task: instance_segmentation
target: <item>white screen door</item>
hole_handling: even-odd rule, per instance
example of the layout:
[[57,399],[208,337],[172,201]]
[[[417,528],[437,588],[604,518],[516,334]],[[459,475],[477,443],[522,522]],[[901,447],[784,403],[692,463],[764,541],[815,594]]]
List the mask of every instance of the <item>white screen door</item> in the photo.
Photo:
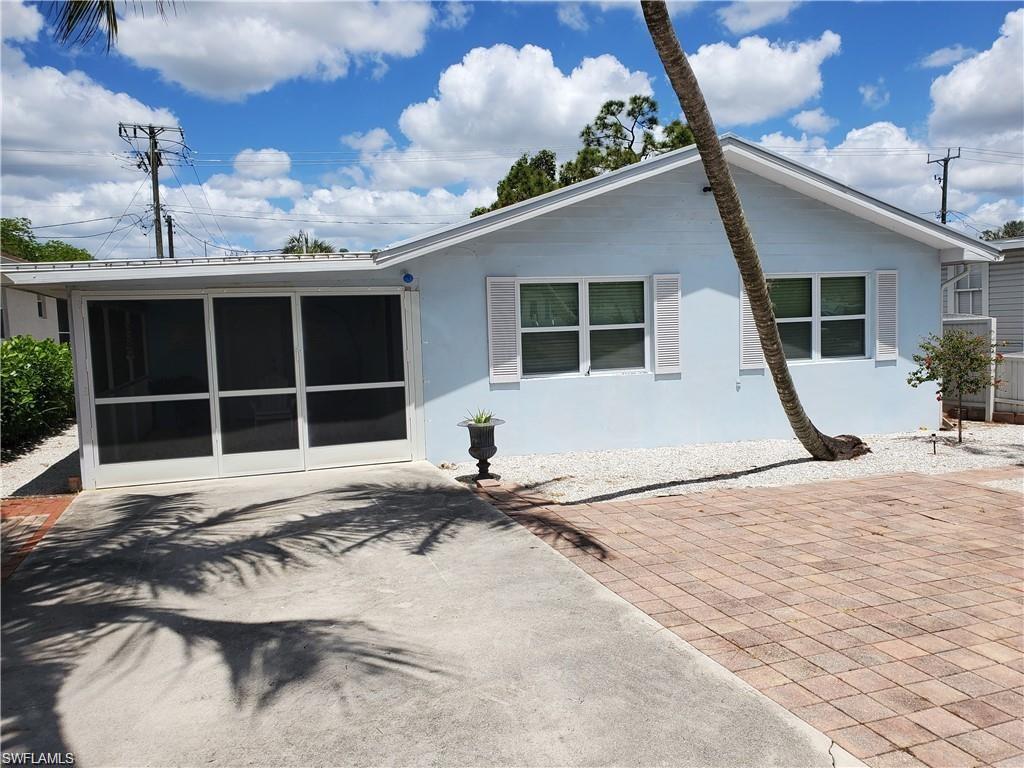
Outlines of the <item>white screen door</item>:
[[304,460],[300,441],[298,384],[296,378],[293,296],[288,295],[263,295],[259,296],[219,296],[213,298],[214,339],[217,381],[217,399],[221,455],[221,474],[227,475],[304,469]]
[[307,295],[301,297],[302,346],[308,467],[401,460],[411,457],[402,319],[401,295],[393,294]]

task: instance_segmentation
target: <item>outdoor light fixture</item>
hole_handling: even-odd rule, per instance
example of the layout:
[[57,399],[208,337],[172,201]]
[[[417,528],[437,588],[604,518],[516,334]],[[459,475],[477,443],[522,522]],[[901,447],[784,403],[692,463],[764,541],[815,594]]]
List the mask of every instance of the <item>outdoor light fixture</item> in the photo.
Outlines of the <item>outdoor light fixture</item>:
[[937,455],[937,436],[934,432],[931,435],[931,440],[933,448],[933,455]]
[[415,278],[412,274],[406,271],[403,271],[402,276],[402,280],[405,284],[410,285],[414,282]]

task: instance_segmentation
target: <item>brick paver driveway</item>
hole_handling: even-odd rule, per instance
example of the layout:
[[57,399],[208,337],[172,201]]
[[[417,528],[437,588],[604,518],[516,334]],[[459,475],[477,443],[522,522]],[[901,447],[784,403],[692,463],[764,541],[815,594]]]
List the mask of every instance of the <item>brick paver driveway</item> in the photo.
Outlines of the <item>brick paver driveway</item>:
[[[530,527],[599,581],[873,766],[1024,765],[1024,633],[1022,625],[1022,501],[1021,494],[987,487],[979,481],[1022,476],[1014,467],[938,476],[901,475],[776,488],[740,489],[588,505],[546,506],[553,525],[540,525],[533,514]],[[483,489],[507,512],[548,502],[496,488]],[[583,530],[606,550],[575,534]]]

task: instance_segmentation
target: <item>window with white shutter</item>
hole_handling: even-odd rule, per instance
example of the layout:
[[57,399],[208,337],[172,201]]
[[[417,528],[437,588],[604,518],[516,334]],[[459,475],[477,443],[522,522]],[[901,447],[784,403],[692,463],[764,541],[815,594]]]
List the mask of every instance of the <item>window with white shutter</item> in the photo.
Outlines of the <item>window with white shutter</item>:
[[517,306],[517,282],[515,277],[488,277],[486,281],[489,376],[491,383],[511,383],[520,381],[520,360]]
[[898,360],[898,274],[896,270],[881,270],[875,272],[876,292],[875,312],[876,316],[876,341],[875,360]]
[[765,363],[759,337],[747,293],[741,282],[740,289],[740,370],[760,370],[765,367]]
[[680,316],[681,290],[680,276],[669,274],[653,275],[654,309],[654,369],[657,374],[681,373],[681,353],[680,346],[681,324]]

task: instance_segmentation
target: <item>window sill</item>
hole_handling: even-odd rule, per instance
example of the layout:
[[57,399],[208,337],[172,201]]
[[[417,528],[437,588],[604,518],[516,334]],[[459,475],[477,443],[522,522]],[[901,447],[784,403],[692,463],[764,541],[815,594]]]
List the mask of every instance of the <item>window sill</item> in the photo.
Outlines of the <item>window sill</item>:
[[560,374],[547,374],[527,375],[521,376],[521,381],[537,381],[571,379],[605,378],[609,377],[649,375],[653,373],[647,369],[625,369],[621,370],[596,371],[588,374],[579,372]]
[[804,366],[825,364],[848,363],[869,362],[875,359],[869,356],[861,357],[843,357],[810,359],[804,359],[787,361],[788,365],[800,367]]

